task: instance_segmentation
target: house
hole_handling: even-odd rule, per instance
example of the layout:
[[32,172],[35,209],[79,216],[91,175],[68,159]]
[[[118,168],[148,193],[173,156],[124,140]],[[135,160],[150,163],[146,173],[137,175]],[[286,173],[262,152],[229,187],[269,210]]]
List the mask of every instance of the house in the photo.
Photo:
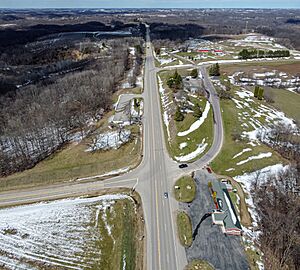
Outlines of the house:
[[220,225],[221,229],[224,234],[233,235],[242,235],[242,229],[237,215],[234,207],[230,198],[226,184],[221,181],[214,180],[209,187],[217,210],[213,210],[212,214],[212,218],[213,224]]

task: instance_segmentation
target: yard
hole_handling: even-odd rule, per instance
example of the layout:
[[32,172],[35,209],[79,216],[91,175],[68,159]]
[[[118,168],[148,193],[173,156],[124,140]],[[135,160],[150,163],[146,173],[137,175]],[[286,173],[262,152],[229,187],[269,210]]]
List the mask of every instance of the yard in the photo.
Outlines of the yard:
[[[162,103],[164,126],[167,142],[167,147],[171,156],[174,159],[179,162],[190,162],[195,160],[207,152],[212,143],[213,135],[213,114],[210,105],[204,96],[193,94],[185,90],[174,90],[169,88],[166,82],[171,75],[173,75],[174,71],[167,71],[163,72],[160,72],[158,77]],[[177,109],[184,110],[184,119],[181,121],[175,121],[175,114]],[[200,106],[202,113],[202,117],[195,117],[193,111],[196,106]],[[177,71],[182,77],[190,75],[191,70],[181,69]]]

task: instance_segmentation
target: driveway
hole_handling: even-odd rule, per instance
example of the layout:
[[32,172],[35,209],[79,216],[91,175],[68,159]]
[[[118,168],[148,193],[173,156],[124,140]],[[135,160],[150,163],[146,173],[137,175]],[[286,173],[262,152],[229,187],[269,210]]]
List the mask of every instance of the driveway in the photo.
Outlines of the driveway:
[[[226,270],[237,270],[250,269],[248,265],[245,253],[241,241],[241,237],[235,236],[227,236],[222,233],[220,227],[216,225],[212,225],[212,220],[210,216],[201,224],[192,246],[186,249],[187,258],[189,262],[195,259],[202,259],[207,261],[215,267],[215,269]],[[197,191],[195,200],[189,204],[180,203],[180,208],[188,212],[192,221],[193,230],[195,229],[203,215],[215,208],[211,195],[208,189],[208,181],[212,181],[216,180],[212,175],[203,170],[195,172],[195,178],[197,186]]]

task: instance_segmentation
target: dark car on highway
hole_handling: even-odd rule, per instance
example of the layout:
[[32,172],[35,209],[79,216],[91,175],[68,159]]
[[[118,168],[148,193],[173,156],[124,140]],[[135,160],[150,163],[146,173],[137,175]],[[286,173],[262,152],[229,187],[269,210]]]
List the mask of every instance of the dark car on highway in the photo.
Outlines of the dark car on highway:
[[181,164],[180,163],[179,168],[185,168],[189,166],[186,164]]
[[164,198],[168,199],[166,198],[168,198],[168,193],[166,192],[164,192]]

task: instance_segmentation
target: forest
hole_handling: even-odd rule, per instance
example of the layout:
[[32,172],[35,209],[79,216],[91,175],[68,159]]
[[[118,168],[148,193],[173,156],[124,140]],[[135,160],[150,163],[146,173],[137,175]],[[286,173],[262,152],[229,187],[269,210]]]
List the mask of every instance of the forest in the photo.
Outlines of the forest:
[[[60,73],[54,78],[35,82],[0,97],[0,175],[4,176],[9,174],[29,168],[62,147],[71,140],[75,132],[79,132],[82,137],[88,132],[90,123],[100,119],[104,113],[111,109],[112,101],[112,93],[118,89],[119,82],[124,79],[126,73],[133,65],[132,60],[129,56],[129,46],[143,47],[141,39],[128,38],[130,39],[116,39],[103,42],[105,53],[98,59],[89,60],[81,69],[66,74]],[[142,49],[136,50],[134,77],[139,73],[142,62]],[[84,52],[93,53],[85,47]],[[67,64],[60,68],[70,68]]]

